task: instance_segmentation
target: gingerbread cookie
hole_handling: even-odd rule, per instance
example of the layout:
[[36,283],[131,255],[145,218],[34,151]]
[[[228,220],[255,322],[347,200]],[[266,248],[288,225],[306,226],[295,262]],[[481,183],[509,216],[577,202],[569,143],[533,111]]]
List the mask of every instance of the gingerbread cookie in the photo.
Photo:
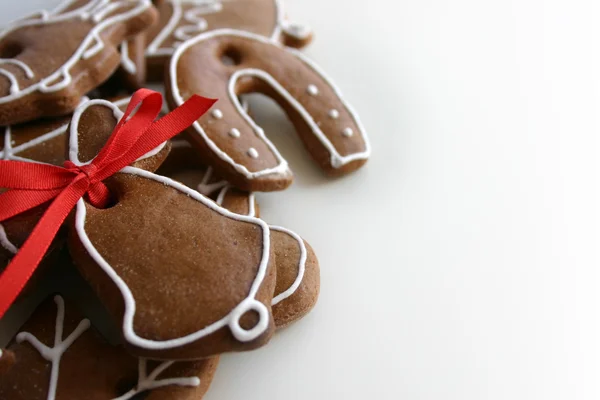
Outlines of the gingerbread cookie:
[[145,400],[183,400],[200,399],[206,393],[213,377],[218,362],[217,358],[191,362],[151,361],[129,355],[123,348],[109,345],[91,325],[90,321],[80,316],[74,306],[58,295],[45,301],[25,324],[8,347],[16,356],[16,361],[10,369],[0,376],[0,398],[14,400],[70,400],[79,399],[102,400],[127,400],[137,398],[142,393],[146,394]]
[[[14,160],[61,165],[65,159],[66,140],[64,135],[67,129],[70,118],[66,117],[44,119],[22,124],[0,128],[3,133],[0,137],[0,160]],[[0,223],[0,270],[4,269],[25,241],[45,211],[47,205],[42,205]],[[64,236],[61,232],[57,237],[46,256],[42,269],[51,264],[57,251],[64,242]]]
[[14,363],[16,358],[13,352],[9,350],[4,349],[0,349],[0,376],[4,375],[7,371],[8,372]]
[[[284,47],[273,41],[257,35],[234,30],[221,30],[207,33],[187,41],[177,48],[172,58],[166,83],[167,98],[171,107],[177,106],[196,93],[220,99],[212,111],[206,114],[185,131],[186,137],[217,173],[240,189],[251,191],[269,191],[285,189],[293,180],[286,161],[260,128],[241,106],[238,96],[253,92],[261,92],[277,101],[289,116],[305,146],[318,164],[327,172],[334,175],[349,173],[364,165],[370,153],[369,142],[358,117],[343,99],[338,89],[324,75],[316,65],[298,52]],[[224,63],[223,56],[233,61]],[[197,65],[204,66],[200,74]]]
[[[318,260],[311,246],[294,232],[282,227],[270,226],[271,234],[271,242],[276,254],[277,281],[272,305],[275,324],[278,329],[287,326],[305,316],[314,306],[318,298],[320,285],[320,276]],[[244,215],[259,217],[259,207],[254,194],[241,191],[215,175],[212,168],[204,166],[199,162],[194,150],[186,142],[180,140],[173,140],[171,153],[158,172],[182,181],[190,187],[211,198],[219,205],[233,212]]]
[[0,35],[0,125],[8,125],[35,119],[44,116],[55,116],[67,114],[75,109],[84,94],[95,88],[109,77],[119,65],[121,57],[117,49],[123,40],[140,32],[156,19],[156,11],[149,0],[73,0],[51,12],[42,12],[11,24]]
[[[270,230],[262,220],[232,213],[219,207],[198,193],[173,180],[136,167],[127,167],[104,182],[115,196],[115,205],[107,209],[96,209],[82,199],[78,202],[70,230],[69,246],[74,262],[121,328],[125,344],[133,354],[150,358],[169,359],[197,359],[229,351],[249,350],[265,344],[273,333],[274,327],[271,311],[271,302],[275,286],[274,251],[270,244]],[[99,131],[100,118],[109,118],[111,103],[98,101],[87,103],[76,111],[70,127],[70,161],[79,166],[90,161],[100,149],[111,134],[113,127],[104,125],[104,140],[90,140],[90,136],[100,138],[101,134],[90,134],[89,130]],[[159,149],[147,154],[144,160],[148,171],[161,162]]]
[[120,48],[121,62],[120,67],[115,74],[115,80],[129,89],[134,90],[144,87],[146,80],[146,60],[145,56],[146,38],[145,34],[140,34],[121,43]]
[[255,33],[281,42],[287,45],[299,48],[308,44],[312,39],[312,31],[308,27],[290,22],[286,19],[281,0],[165,0],[157,3],[160,16],[158,23],[148,31],[148,44],[146,52],[149,79],[155,81],[162,81],[165,67],[175,48],[183,42],[202,33],[218,29],[229,28]]
[[[4,133],[0,140],[0,160],[13,160],[37,163],[45,163],[60,166],[67,160],[67,132],[71,116],[65,117],[42,119],[22,124],[0,128]],[[6,266],[27,238],[45,211],[47,205],[42,205],[0,223],[0,270]],[[98,130],[103,133],[101,139],[96,136],[95,140],[105,140],[105,132],[102,128],[102,124],[112,127],[121,113],[116,109],[112,111],[106,111],[114,118],[100,118],[96,121]],[[60,234],[45,258],[53,254],[53,250],[60,248],[64,239],[64,235]],[[124,110],[129,102],[129,97],[114,102],[115,106]],[[161,158],[160,163],[166,156],[169,150],[165,148],[160,154]],[[141,160],[135,165],[141,168],[145,167],[145,161]],[[90,100],[83,98],[82,104]],[[91,129],[87,133],[95,132]]]

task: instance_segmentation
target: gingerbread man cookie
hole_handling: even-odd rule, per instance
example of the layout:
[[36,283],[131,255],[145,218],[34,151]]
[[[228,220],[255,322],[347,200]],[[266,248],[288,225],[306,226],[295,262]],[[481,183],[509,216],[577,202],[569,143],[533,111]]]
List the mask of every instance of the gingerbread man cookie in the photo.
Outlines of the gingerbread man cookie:
[[[171,179],[148,172],[161,164],[158,149],[145,155],[146,170],[128,166],[105,182],[115,197],[115,206],[105,209],[96,209],[82,199],[78,202],[69,234],[69,247],[75,264],[94,289],[121,329],[125,344],[132,353],[138,356],[163,359],[198,359],[229,351],[249,350],[265,344],[275,330],[270,306],[275,286],[274,251],[270,243],[270,228],[261,220],[228,212],[198,193]],[[98,100],[85,104],[76,111],[70,126],[70,161],[78,165],[91,161],[110,136],[116,120],[103,127],[104,134],[90,134],[90,130],[101,129],[100,119],[110,120],[110,113],[119,111],[109,102]]]
[[91,325],[89,320],[81,317],[73,305],[58,295],[45,301],[25,324],[7,348],[16,355],[16,361],[10,369],[0,376],[0,398],[14,400],[70,400],[79,399],[102,400],[130,400],[146,394],[145,400],[182,400],[201,399],[208,389],[217,367],[218,358],[190,362],[152,361],[131,356],[123,348],[109,345]]
[[185,41],[205,32],[225,28],[231,28],[250,32],[277,40],[287,45],[299,48],[308,44],[312,39],[312,30],[306,26],[289,22],[285,17],[282,0],[164,0],[156,3],[160,15],[159,22],[149,30],[146,54],[148,65],[148,73],[149,79],[154,81],[163,79],[164,68],[176,47]]
[[[364,165],[370,153],[369,141],[358,117],[333,84],[314,63],[298,52],[284,47],[271,40],[251,33],[229,30],[220,30],[207,33],[187,41],[177,48],[172,58],[166,83],[167,97],[171,107],[178,106],[195,93],[220,98],[213,110],[205,115],[185,131],[186,137],[217,173],[240,189],[251,191],[269,191],[285,189],[292,181],[292,174],[286,161],[260,128],[242,107],[238,97],[246,93],[260,92],[276,100],[289,116],[305,146],[318,164],[327,172],[334,175],[349,173]],[[197,70],[197,65],[203,65],[202,71]]]
[[[275,324],[278,329],[283,328],[300,319],[310,312],[316,303],[318,298],[320,286],[320,276],[318,260],[311,246],[294,232],[286,228],[274,226],[270,226],[271,234],[271,243],[275,250],[276,258],[277,279],[274,297],[272,301],[273,313]],[[184,140],[178,139],[172,141],[173,148],[169,156],[158,172],[179,180],[203,194],[210,197],[219,205],[237,214],[259,217],[259,207],[254,194],[241,191],[215,175],[212,168],[204,166],[199,162],[194,150]]]
[[84,94],[95,88],[108,78],[118,66],[121,58],[117,49],[123,40],[140,32],[155,20],[156,12],[150,0],[71,0],[50,13],[44,11],[11,24],[0,34],[0,126],[23,122],[45,116],[65,115],[73,111]]

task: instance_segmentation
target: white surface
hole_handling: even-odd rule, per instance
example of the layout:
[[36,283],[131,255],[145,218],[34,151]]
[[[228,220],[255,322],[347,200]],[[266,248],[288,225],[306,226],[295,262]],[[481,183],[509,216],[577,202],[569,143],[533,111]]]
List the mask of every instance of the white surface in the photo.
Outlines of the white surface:
[[[307,52],[333,77],[360,114],[373,142],[373,157],[366,168],[341,180],[326,180],[302,152],[292,151],[299,143],[288,127],[273,137],[297,174],[296,184],[287,192],[258,196],[267,222],[292,228],[313,244],[322,266],[322,293],[316,309],[304,320],[277,335],[269,346],[251,353],[224,356],[207,400],[405,399],[410,400],[600,399],[600,284],[599,241],[600,61],[600,5],[595,0],[395,0],[287,0],[288,15],[294,20],[312,24],[318,36]],[[6,20],[42,5],[58,2],[24,0],[2,5],[2,18]],[[283,117],[278,112],[268,124],[263,121],[273,110],[259,113],[267,134],[280,127]]]

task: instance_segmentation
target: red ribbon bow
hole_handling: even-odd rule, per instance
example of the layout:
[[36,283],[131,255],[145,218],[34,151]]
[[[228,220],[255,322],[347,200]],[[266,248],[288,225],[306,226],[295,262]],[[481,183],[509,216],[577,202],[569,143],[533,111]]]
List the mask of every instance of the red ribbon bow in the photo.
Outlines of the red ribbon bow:
[[[106,144],[90,164],[78,166],[70,161],[64,162],[64,168],[56,166],[18,161],[10,161],[0,160],[0,188],[11,189],[0,195],[0,222],[54,199],[20,250],[0,276],[0,317],[4,315],[32,275],[41,261],[63,222],[79,200],[85,195],[92,205],[104,208],[110,200],[110,194],[103,181],[185,129],[204,114],[217,101],[194,95],[182,105],[162,118],[155,121],[162,108],[162,97],[160,93],[145,89],[140,89],[134,94],[125,112]],[[137,112],[131,115],[138,106]]]

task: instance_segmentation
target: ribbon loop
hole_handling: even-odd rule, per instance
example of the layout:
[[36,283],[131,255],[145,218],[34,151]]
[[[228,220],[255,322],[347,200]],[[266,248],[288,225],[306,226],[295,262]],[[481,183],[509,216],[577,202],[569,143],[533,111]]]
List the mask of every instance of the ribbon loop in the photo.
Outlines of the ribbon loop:
[[217,101],[194,95],[183,104],[162,118],[155,121],[162,108],[162,94],[146,89],[140,89],[133,95],[124,115],[118,123],[106,144],[89,164],[77,165],[70,161],[66,161],[63,168],[51,165],[12,161],[0,160],[0,188],[10,189],[0,195],[0,222],[8,219],[52,200],[52,202],[19,251],[0,276],[0,317],[2,317],[24,287],[43,258],[63,222],[80,199],[85,196],[93,207],[104,208],[112,201],[110,192],[103,181],[190,126],[195,121],[203,115]]

